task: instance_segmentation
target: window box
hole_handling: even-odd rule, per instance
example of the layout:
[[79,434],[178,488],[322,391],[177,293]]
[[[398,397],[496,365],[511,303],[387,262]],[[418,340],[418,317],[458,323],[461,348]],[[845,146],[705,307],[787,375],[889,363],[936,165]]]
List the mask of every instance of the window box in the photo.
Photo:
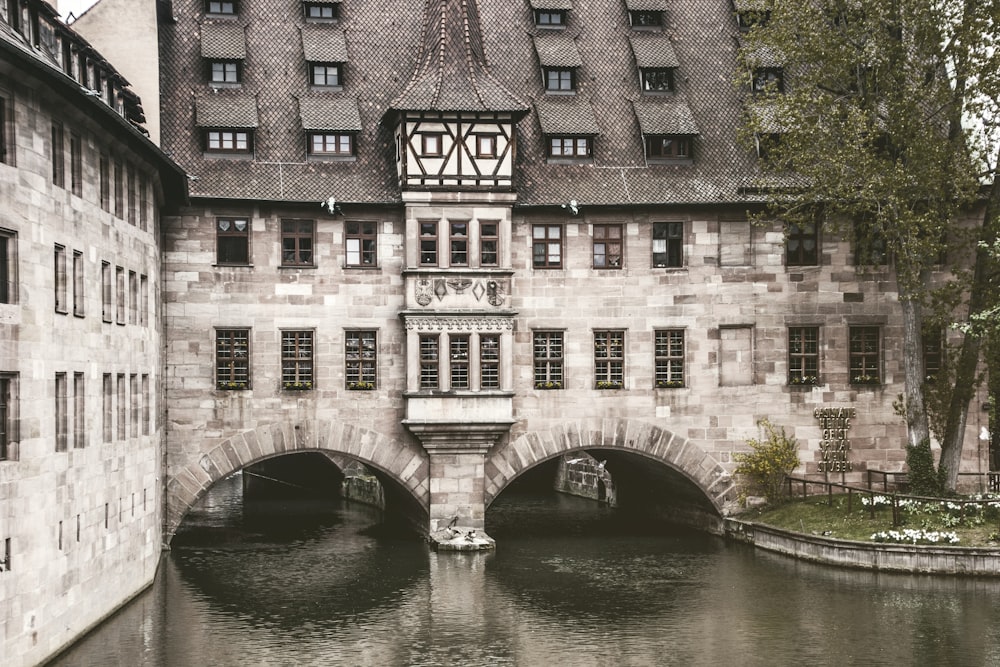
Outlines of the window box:
[[370,391],[376,388],[374,382],[360,381],[355,382],[349,382],[347,386],[348,390],[355,391]]
[[789,385],[798,386],[811,386],[819,384],[817,376],[811,375],[806,375],[802,376],[794,376],[789,378]]
[[293,391],[300,391],[311,390],[313,387],[311,381],[287,381],[282,384],[282,389]]
[[856,385],[878,385],[882,383],[879,377],[874,375],[856,375],[851,377],[851,384]]
[[671,389],[676,388],[684,388],[684,382],[680,380],[660,380],[656,382],[656,388],[667,388]]
[[249,388],[247,382],[223,381],[217,382],[217,390],[236,391],[245,390]]
[[615,390],[623,388],[623,383],[619,381],[596,381],[596,388],[600,390],[609,389]]
[[562,383],[558,381],[539,381],[535,383],[535,389],[548,390],[562,389]]

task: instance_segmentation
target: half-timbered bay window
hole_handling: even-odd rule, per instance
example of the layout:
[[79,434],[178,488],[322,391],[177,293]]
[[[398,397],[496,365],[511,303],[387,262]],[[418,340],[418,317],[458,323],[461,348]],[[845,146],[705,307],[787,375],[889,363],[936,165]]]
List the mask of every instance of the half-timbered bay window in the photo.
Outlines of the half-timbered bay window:
[[313,344],[314,332],[310,330],[301,330],[295,331],[283,330],[281,334],[281,373],[282,387],[287,390],[308,390],[314,387],[314,348]]
[[216,385],[218,389],[227,390],[240,390],[250,388],[250,328],[237,328],[233,329],[216,329]]
[[562,389],[564,385],[564,334],[560,331],[534,331],[533,336],[533,371],[534,385],[536,389]]
[[851,326],[849,330],[849,379],[851,384],[862,385],[881,384],[880,329],[876,326]]
[[684,330],[680,329],[668,329],[664,330],[655,330],[654,335],[655,373],[654,378],[656,388],[679,388],[684,386],[684,351],[685,347]]
[[375,267],[377,263],[377,223],[373,221],[345,221],[345,241],[346,255],[345,264],[349,267]]
[[314,22],[328,22],[337,20],[339,17],[339,0],[336,2],[329,0],[321,0],[319,1],[307,1],[303,2],[303,6],[304,16],[307,21]]
[[420,370],[419,385],[420,389],[439,389],[439,335],[419,335],[419,366]]
[[332,133],[312,132],[308,133],[309,151],[310,155],[354,156],[354,138],[352,133]]
[[683,266],[683,222],[654,222],[652,232],[652,266],[656,268],[677,267]]
[[315,225],[314,220],[281,220],[281,266],[287,267],[306,266],[313,266],[314,229]]
[[803,223],[791,223],[787,225],[785,230],[786,266],[815,266],[819,264],[819,232],[818,225],[814,222],[805,222]]
[[802,326],[788,328],[788,384],[793,385],[816,385],[819,381],[819,328],[814,326]]
[[600,389],[617,389],[622,387],[624,382],[624,331],[617,330],[613,331],[594,331],[595,388]]
[[250,223],[248,218],[236,217],[226,217],[216,219],[217,245],[217,263],[221,265],[245,265],[249,264]]
[[594,224],[593,229],[593,269],[620,269],[623,265],[623,226],[619,224]]
[[346,388],[350,390],[372,390],[376,388],[377,376],[377,331],[369,330],[363,331],[346,331],[345,336],[345,370]]
[[562,268],[563,225],[552,225],[538,224],[532,226],[533,268]]

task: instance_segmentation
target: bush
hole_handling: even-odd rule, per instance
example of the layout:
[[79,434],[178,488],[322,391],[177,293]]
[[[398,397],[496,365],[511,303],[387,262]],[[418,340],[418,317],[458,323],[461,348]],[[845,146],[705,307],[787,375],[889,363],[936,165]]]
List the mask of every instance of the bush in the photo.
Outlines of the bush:
[[931,451],[929,440],[925,439],[917,445],[907,445],[906,461],[909,472],[909,493],[920,496],[941,497],[945,495],[945,478],[946,472],[944,466],[936,469]]
[[797,442],[795,438],[787,436],[784,430],[773,425],[766,419],[758,421],[758,426],[763,430],[766,436],[763,440],[751,439],[746,441],[752,451],[747,453],[738,453],[733,456],[736,463],[735,473],[744,478],[746,488],[754,494],[762,495],[772,504],[779,502],[783,497],[782,492],[785,477],[800,465]]

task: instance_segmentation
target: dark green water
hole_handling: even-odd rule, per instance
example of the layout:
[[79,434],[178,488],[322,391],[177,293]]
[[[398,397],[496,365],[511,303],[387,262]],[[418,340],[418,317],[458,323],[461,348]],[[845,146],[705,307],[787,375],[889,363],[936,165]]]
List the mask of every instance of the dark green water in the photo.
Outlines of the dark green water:
[[368,507],[338,503],[294,503],[242,508],[238,479],[215,488],[205,506],[192,513],[172,552],[165,556],[154,586],[59,659],[57,665],[197,666],[201,665],[523,665],[530,666],[691,665],[1000,665],[1000,581],[865,573],[815,566],[761,553],[699,534],[670,534],[658,528],[632,525],[616,511],[579,499],[549,494],[506,492],[488,514],[488,528],[499,544],[495,554],[435,554],[420,541],[379,536],[368,529],[379,517]]

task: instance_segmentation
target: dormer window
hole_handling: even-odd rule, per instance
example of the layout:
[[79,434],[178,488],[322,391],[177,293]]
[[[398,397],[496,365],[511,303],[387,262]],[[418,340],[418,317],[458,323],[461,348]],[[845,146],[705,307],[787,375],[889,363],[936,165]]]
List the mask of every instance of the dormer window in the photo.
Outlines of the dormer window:
[[319,87],[338,87],[342,86],[342,68],[340,63],[310,63],[310,81],[311,85]]
[[751,83],[752,91],[756,94],[768,92],[783,92],[784,87],[783,80],[783,69],[779,67],[759,67],[754,69]]
[[209,77],[212,84],[229,84],[236,85],[241,82],[242,66],[242,61],[218,61],[209,61]]
[[566,20],[567,16],[565,11],[549,10],[536,10],[534,14],[536,27],[541,28],[564,28],[566,24]]
[[575,81],[575,68],[544,68],[546,92],[550,92],[570,93],[575,92],[576,88]]
[[652,160],[691,160],[691,137],[675,135],[645,135],[646,157]]
[[240,154],[252,152],[253,134],[250,129],[235,129],[218,128],[205,130],[205,151],[212,153],[234,153]]
[[640,70],[642,88],[643,92],[650,93],[655,93],[670,92],[674,91],[674,68],[644,68]]
[[663,12],[659,11],[639,10],[637,11],[629,11],[630,21],[633,28],[660,28],[663,23]]
[[551,158],[586,159],[592,158],[593,148],[593,137],[550,136],[548,137],[547,156]]
[[324,22],[325,21],[336,21],[339,17],[339,4],[332,2],[303,2],[303,8],[306,21]]
[[223,15],[235,15],[238,10],[238,3],[234,1],[219,1],[209,0],[206,4],[206,12],[210,14]]
[[333,156],[348,157],[354,155],[354,138],[353,133],[332,133],[314,132],[309,134],[309,152],[311,155],[324,156]]

